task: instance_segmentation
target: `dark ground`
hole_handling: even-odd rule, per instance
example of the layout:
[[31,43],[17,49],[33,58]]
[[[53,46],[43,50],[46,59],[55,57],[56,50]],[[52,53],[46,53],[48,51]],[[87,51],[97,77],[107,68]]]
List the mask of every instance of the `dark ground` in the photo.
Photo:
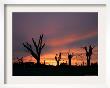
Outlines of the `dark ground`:
[[84,66],[74,66],[62,65],[58,66],[46,65],[41,65],[39,66],[35,64],[29,63],[24,63],[20,64],[14,63],[13,66],[13,76],[98,76],[98,65],[96,64],[91,65],[90,67]]

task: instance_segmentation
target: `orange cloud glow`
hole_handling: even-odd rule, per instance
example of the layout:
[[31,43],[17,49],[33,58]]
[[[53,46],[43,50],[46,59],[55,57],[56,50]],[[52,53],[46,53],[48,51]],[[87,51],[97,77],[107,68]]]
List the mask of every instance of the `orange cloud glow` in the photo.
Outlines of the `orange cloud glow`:
[[48,45],[53,46],[59,46],[64,45],[69,43],[74,42],[85,39],[92,37],[98,34],[96,33],[98,32],[89,32],[91,33],[86,33],[82,35],[75,35],[75,34],[67,36],[63,36],[62,38],[52,39],[48,41]]
[[[74,54],[73,58],[72,59],[72,65],[77,65],[75,64],[80,65],[84,62],[85,63],[86,63],[86,59],[85,52],[83,49],[79,48],[73,48],[75,49],[71,49],[70,52]],[[45,63],[48,65],[56,65],[55,57],[56,53],[58,54],[60,52],[58,52],[52,51],[54,52],[51,52],[44,54],[41,55],[41,62],[43,65],[45,59]],[[68,54],[69,50],[67,49],[65,49],[61,51],[62,55],[62,60],[61,58],[60,65],[62,63],[66,63],[66,60],[68,64]],[[98,61],[97,57],[98,59],[98,47],[95,47],[93,53],[92,60],[91,58],[92,62],[93,63],[98,62],[97,59]],[[37,62],[35,58],[31,56],[27,56],[23,58],[23,62],[32,62],[36,63]]]

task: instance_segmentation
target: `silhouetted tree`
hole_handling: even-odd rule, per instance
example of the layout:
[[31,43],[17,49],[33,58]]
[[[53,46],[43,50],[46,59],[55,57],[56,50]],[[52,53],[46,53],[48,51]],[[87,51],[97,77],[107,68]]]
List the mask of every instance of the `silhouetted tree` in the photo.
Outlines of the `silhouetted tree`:
[[22,64],[23,62],[23,57],[19,58],[17,56],[18,64]]
[[71,65],[71,60],[73,56],[73,52],[72,54],[68,53],[69,65],[70,67]]
[[32,38],[32,41],[34,45],[35,49],[35,51],[32,47],[32,45],[27,42],[23,43],[23,45],[30,53],[37,61],[37,64],[40,65],[40,58],[41,52],[43,48],[45,45],[46,44],[42,42],[43,37],[43,33],[42,35],[40,35],[38,43],[35,43],[37,42],[33,39],[35,38]]
[[66,63],[67,65],[67,60]]
[[44,66],[45,64],[45,59],[44,61]]
[[84,60],[82,64],[83,64],[84,67]]
[[87,46],[83,47],[84,50],[85,48],[86,54],[87,65],[88,67],[90,63],[88,62],[90,62],[89,57],[89,52]]
[[93,52],[94,51],[92,51],[95,46],[92,47],[92,45],[89,45],[89,52],[91,56]]
[[60,51],[59,56],[58,58],[58,54],[56,54],[55,59],[57,63],[57,66],[59,66],[59,62],[61,59],[61,53]]
[[95,46],[92,47],[92,45],[89,45],[89,62],[88,63],[90,67],[90,62],[92,54],[93,54],[93,50]]
[[[82,48],[85,49],[86,53],[87,61],[87,66],[90,66],[90,62],[92,53],[93,53],[93,49],[95,46],[92,47],[90,44],[89,47],[86,46]],[[88,50],[88,48],[89,48],[89,49]]]

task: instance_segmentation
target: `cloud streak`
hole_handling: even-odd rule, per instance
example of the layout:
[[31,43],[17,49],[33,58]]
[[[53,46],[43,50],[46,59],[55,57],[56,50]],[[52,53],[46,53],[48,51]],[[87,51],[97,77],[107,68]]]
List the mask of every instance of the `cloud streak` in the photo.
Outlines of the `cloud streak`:
[[87,33],[83,34],[77,35],[76,34],[64,36],[59,38],[55,39],[48,40],[48,44],[47,42],[48,45],[53,47],[57,46],[61,46],[64,45],[78,41],[86,39],[93,37],[97,35],[97,32],[95,31]]

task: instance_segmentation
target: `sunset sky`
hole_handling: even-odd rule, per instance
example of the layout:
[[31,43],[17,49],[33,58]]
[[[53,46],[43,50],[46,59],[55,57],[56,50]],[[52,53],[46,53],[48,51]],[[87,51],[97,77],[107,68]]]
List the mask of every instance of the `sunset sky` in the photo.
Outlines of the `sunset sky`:
[[66,60],[68,63],[67,54],[69,52],[73,52],[74,54],[72,61],[72,64],[77,64],[75,63],[81,64],[84,60],[85,64],[86,62],[85,52],[81,47],[91,44],[97,46],[94,48],[93,55],[91,61],[93,62],[97,62],[98,60],[98,13],[96,12],[24,12],[13,12],[12,17],[13,38],[13,61],[16,61],[16,57],[23,57],[24,62],[36,62],[36,61],[26,50],[21,43],[28,42],[32,44],[32,40],[30,39],[35,38],[33,39],[38,40],[40,34],[44,34],[44,38],[43,39],[46,45],[45,46],[43,49],[43,51],[41,57],[41,62],[42,64],[45,58],[46,64],[49,64],[56,65],[55,56],[57,53],[58,55],[60,51],[62,54],[62,58],[60,63],[64,62],[65,64]]

